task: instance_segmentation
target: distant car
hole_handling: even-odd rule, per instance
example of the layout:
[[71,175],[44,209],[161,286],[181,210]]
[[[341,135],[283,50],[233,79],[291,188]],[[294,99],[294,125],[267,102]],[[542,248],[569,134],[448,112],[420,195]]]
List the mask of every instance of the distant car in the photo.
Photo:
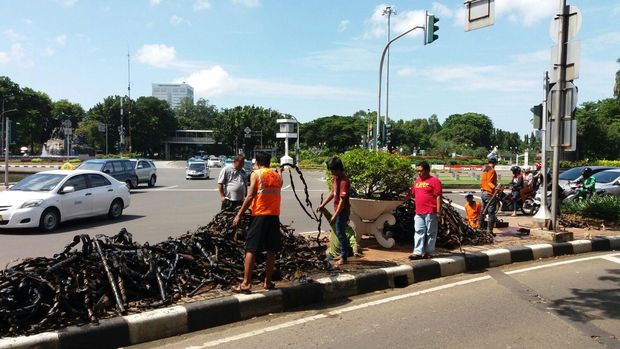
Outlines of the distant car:
[[51,231],[57,228],[60,223],[73,219],[105,215],[112,219],[118,219],[130,203],[130,194],[126,183],[121,182],[106,174],[97,171],[79,170],[58,170],[42,172],[26,177],[12,186],[6,191],[0,193],[0,228],[28,228],[37,227],[44,231]]
[[570,186],[569,182],[573,182],[580,178],[582,170],[589,167],[593,170],[593,175],[599,172],[618,168],[612,167],[598,166],[582,166],[580,167],[575,167],[565,171],[559,174],[558,180],[558,185],[565,190],[570,190]]
[[186,180],[197,178],[208,179],[210,178],[210,170],[205,161],[193,161],[188,163],[186,170]]
[[208,168],[209,167],[222,167],[222,163],[220,159],[219,158],[214,156],[210,156],[207,161]]
[[127,159],[97,159],[93,160],[88,160],[82,163],[77,169],[100,171],[111,176],[119,181],[127,183],[132,190],[138,186],[139,180],[133,164]]
[[156,183],[157,177],[157,169],[154,162],[152,160],[144,159],[129,159],[135,169],[136,174],[138,178],[138,183],[146,183],[150,187],[154,187]]
[[233,159],[231,158],[226,158],[224,162],[224,166],[232,165],[233,163]]
[[605,194],[609,195],[620,196],[620,169],[613,169],[599,172],[593,175],[596,180],[596,184],[595,189],[598,194]]

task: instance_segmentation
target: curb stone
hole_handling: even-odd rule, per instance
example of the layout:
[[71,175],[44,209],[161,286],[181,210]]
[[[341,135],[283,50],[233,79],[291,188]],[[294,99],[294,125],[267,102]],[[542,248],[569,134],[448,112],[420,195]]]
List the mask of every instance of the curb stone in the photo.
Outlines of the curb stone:
[[561,243],[527,245],[519,247],[492,249],[480,252],[436,258],[415,263],[377,269],[356,275],[342,274],[318,279],[314,282],[295,285],[262,293],[242,294],[223,297],[205,301],[186,304],[103,320],[98,323],[81,326],[73,326],[54,332],[47,332],[29,336],[0,338],[0,348],[23,349],[27,348],[50,349],[81,348],[112,348],[137,344],[227,324],[271,313],[289,311],[299,307],[327,300],[339,299],[372,292],[407,286],[411,284],[466,272],[474,272],[509,264],[559,256],[592,252],[620,250],[620,237],[609,236]]

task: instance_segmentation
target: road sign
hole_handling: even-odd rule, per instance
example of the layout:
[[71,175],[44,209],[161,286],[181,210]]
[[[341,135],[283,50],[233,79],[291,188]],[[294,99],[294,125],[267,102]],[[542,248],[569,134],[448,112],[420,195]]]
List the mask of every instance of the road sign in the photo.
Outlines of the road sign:
[[65,136],[72,135],[72,130],[74,129],[70,128],[65,128],[63,129],[64,133]]
[[62,121],[62,126],[65,128],[70,128],[72,127],[72,123],[69,119]]
[[[566,81],[575,80],[579,78],[579,61],[581,42],[579,41],[568,42],[567,48],[566,75]],[[557,44],[551,48],[551,65],[549,74],[550,79],[550,83],[555,83],[559,81],[560,63],[559,48]]]
[[[576,143],[577,135],[577,123],[576,119],[565,119],[560,123],[563,127],[560,145],[565,151],[575,151],[577,142]],[[553,146],[555,143],[555,128],[557,127],[558,123],[554,121],[548,123],[547,130],[546,143],[545,147],[547,151],[553,151]]]
[[[565,114],[560,118],[569,119],[574,118],[574,111],[576,110],[578,97],[578,91],[576,86],[571,82],[566,82],[566,89],[564,93],[566,94]],[[560,95],[559,84],[555,84],[551,90],[549,98],[549,103],[548,107],[551,114],[551,121],[558,119],[559,115],[559,101]]]
[[465,20],[465,31],[469,31],[493,25],[495,17],[495,0],[465,0],[466,13]]
[[[576,6],[570,5],[569,8],[569,21],[568,40],[574,38],[579,31],[581,27],[582,23],[582,15],[580,10]],[[550,24],[549,33],[552,40],[557,44],[558,42],[558,35],[560,31],[561,27],[561,16],[556,15]]]
[[245,127],[244,131],[246,134],[250,134],[252,131],[249,127]]
[[247,133],[243,136],[246,138],[251,138],[251,134]]
[[102,132],[106,132],[107,125],[105,123],[99,122],[98,125],[98,131],[104,133]]

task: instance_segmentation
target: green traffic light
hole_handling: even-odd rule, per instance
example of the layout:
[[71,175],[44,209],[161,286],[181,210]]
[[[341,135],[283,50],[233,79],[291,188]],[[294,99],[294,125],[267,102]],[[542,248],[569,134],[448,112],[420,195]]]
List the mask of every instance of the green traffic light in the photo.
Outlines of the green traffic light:
[[439,29],[438,25],[436,25],[439,20],[440,19],[433,15],[428,15],[427,22],[427,32],[426,43],[429,44],[433,42],[438,39],[439,36],[436,33]]

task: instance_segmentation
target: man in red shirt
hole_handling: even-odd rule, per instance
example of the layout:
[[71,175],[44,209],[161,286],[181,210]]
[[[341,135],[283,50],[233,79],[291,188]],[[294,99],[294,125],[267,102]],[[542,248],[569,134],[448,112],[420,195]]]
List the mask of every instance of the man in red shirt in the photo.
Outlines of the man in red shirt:
[[332,175],[332,188],[327,196],[317,209],[319,211],[324,208],[327,203],[334,199],[334,207],[335,211],[330,221],[330,223],[335,225],[335,233],[339,241],[341,249],[341,257],[337,264],[338,266],[346,264],[348,255],[347,252],[350,248],[349,240],[346,234],[346,229],[350,214],[350,205],[349,201],[350,185],[350,181],[344,171],[344,167],[342,161],[337,157],[332,157],[326,164]]
[[416,213],[414,226],[415,230],[414,239],[414,251],[408,258],[413,260],[432,257],[434,251],[438,228],[438,217],[442,217],[442,188],[441,183],[438,178],[431,176],[430,171],[430,166],[428,162],[422,161],[416,167],[416,171],[418,175],[410,192],[415,199],[415,207]]

